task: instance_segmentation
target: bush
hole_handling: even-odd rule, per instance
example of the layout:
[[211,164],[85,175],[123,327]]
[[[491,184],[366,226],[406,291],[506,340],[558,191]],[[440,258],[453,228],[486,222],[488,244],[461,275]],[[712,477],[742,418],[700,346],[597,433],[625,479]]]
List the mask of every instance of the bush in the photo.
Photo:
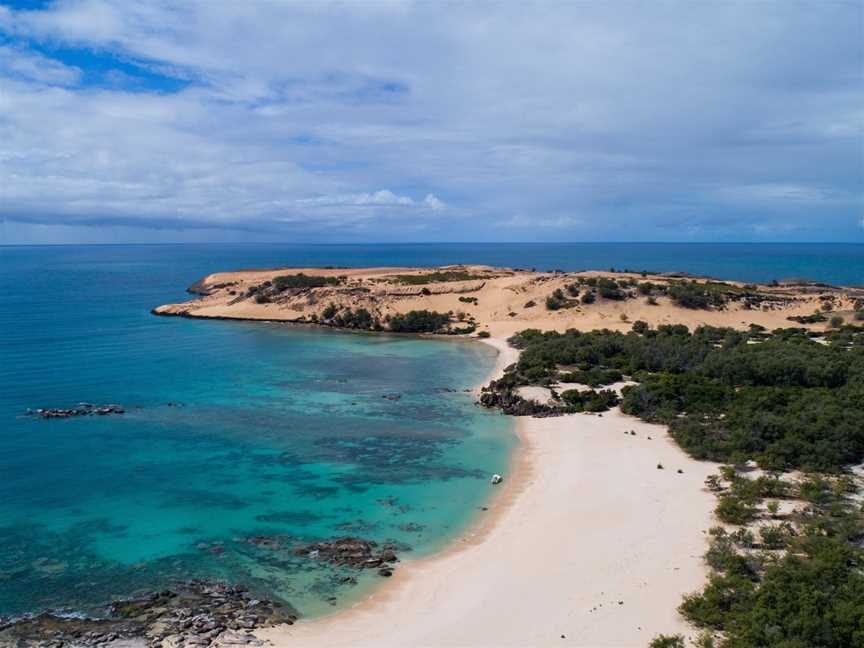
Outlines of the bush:
[[556,289],[548,298],[547,296],[545,303],[547,310],[555,311],[564,308],[570,308],[576,305],[577,301],[566,298],[562,289]]
[[685,648],[685,643],[684,638],[681,634],[671,635],[661,635],[656,636],[650,643],[648,648]]
[[694,282],[681,282],[669,285],[668,292],[673,301],[681,307],[693,309],[707,309],[722,306],[726,301],[725,296],[720,292],[712,289],[705,285]]
[[635,334],[643,335],[649,331],[650,327],[647,322],[640,320],[636,320],[632,325],[631,329]]
[[291,275],[283,275],[275,277],[272,281],[272,285],[277,292],[281,292],[288,289],[300,289],[321,287],[329,285],[337,285],[341,283],[339,278],[328,276],[308,276],[302,273]]
[[524,308],[531,308],[536,306],[536,302],[532,300],[530,300],[524,304]]
[[592,291],[588,291],[581,295],[581,302],[584,304],[593,304],[596,300],[596,294]]
[[854,320],[858,321],[864,321],[864,309],[862,309],[855,312]]
[[717,506],[715,512],[718,518],[723,522],[730,524],[741,525],[746,524],[756,519],[758,515],[758,508],[749,504],[743,499],[731,493],[721,495]]
[[421,285],[431,283],[435,283],[461,281],[480,279],[484,277],[481,275],[474,275],[466,271],[450,270],[452,271],[437,271],[415,275],[396,275],[396,280],[403,284],[412,285]]
[[393,315],[390,319],[389,326],[391,331],[396,332],[409,332],[413,333],[428,332],[438,332],[450,323],[450,317],[448,314],[425,310],[413,310],[403,315]]
[[482,331],[478,332],[477,337],[480,338],[487,338],[491,337],[491,335],[489,331]]
[[360,308],[355,311],[349,308],[344,311],[333,319],[333,323],[337,326],[356,329],[368,330],[375,329],[376,321],[368,310],[364,308]]
[[621,372],[613,369],[592,368],[590,369],[564,373],[560,374],[558,381],[568,383],[577,383],[595,387],[608,385],[622,380],[623,376]]
[[597,291],[602,298],[612,300],[623,300],[627,298],[627,294],[620,289],[618,283],[610,278],[602,277],[597,279]]
[[836,315],[831,317],[829,324],[829,328],[839,329],[844,323],[844,319],[841,315]]
[[617,405],[619,401],[617,393],[611,390],[604,390],[598,391],[590,390],[586,391],[572,390],[566,390],[561,395],[561,399],[573,408],[574,411],[597,412],[605,411]]
[[266,294],[260,292],[255,294],[255,303],[260,304],[270,303],[271,301],[270,297]]
[[331,302],[322,312],[321,317],[325,320],[329,320],[335,317],[338,312],[339,308],[336,304]]

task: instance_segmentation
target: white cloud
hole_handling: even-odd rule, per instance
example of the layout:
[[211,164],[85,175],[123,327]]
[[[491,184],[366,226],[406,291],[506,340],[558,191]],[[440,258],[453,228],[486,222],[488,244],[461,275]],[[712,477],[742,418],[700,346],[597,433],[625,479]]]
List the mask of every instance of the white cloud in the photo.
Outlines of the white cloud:
[[[499,233],[500,214],[531,214],[503,221],[514,232],[553,227],[572,237],[689,236],[679,214],[699,214],[699,231],[707,235],[741,226],[742,214],[769,225],[793,220],[813,230],[818,222],[835,222],[852,232],[860,209],[862,91],[858,73],[864,50],[859,8],[836,3],[816,11],[806,5],[785,6],[781,16],[772,4],[691,3],[686,5],[593,3],[534,5],[514,3],[441,5],[434,3],[279,3],[59,0],[36,12],[0,8],[0,28],[14,45],[0,45],[0,218],[53,222],[204,223],[268,228],[274,223],[293,223],[325,233],[356,224],[388,236],[427,224],[432,239],[447,231],[435,212],[471,214],[463,226],[487,237]],[[81,71],[26,47],[29,41],[46,53],[57,45],[144,65],[149,72],[192,82],[178,93],[152,91],[117,70],[104,72],[102,88],[81,87]]]
[[829,191],[816,187],[783,183],[765,183],[761,184],[749,184],[722,188],[715,191],[714,195],[719,199],[731,202],[756,203],[762,203],[815,204],[828,202],[836,198],[831,196]]
[[70,86],[77,84],[81,76],[81,70],[75,67],[65,65],[59,62],[36,53],[29,52],[20,48],[0,45],[0,76],[22,77],[27,80],[35,82],[53,85]]
[[441,200],[431,193],[426,195],[423,202],[428,207],[434,210],[440,210],[445,208],[446,204]]

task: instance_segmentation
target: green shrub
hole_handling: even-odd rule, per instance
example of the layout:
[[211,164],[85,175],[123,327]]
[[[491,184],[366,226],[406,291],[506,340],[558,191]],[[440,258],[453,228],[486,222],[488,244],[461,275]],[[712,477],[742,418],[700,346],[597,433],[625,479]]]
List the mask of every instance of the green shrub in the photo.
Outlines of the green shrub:
[[339,308],[336,304],[331,302],[322,312],[321,317],[325,320],[329,320],[334,318],[338,312]]
[[329,285],[337,285],[341,283],[340,279],[336,277],[326,276],[308,276],[302,273],[291,275],[283,275],[275,277],[272,281],[272,285],[277,292],[281,292],[288,289],[300,289],[321,287]]
[[333,323],[337,326],[356,329],[369,330],[375,328],[376,321],[368,310],[364,308],[360,308],[355,311],[349,308],[344,311],[334,318]]
[[483,275],[475,275],[465,271],[450,270],[452,271],[436,271],[422,274],[412,275],[396,275],[396,280],[402,284],[411,285],[419,285],[431,283],[462,281],[481,279]]
[[487,338],[491,337],[491,335],[489,331],[487,331],[483,330],[483,331],[478,332],[477,336],[480,338]]
[[562,373],[559,377],[559,381],[567,383],[577,383],[595,387],[609,385],[620,381],[624,378],[620,371],[613,369],[604,369],[596,367],[591,369]]
[[548,298],[547,296],[545,303],[547,310],[555,311],[561,309],[574,307],[577,303],[577,301],[569,299],[565,296],[562,289],[556,289]]
[[844,323],[844,318],[839,315],[835,315],[830,318],[829,324],[830,328],[839,329]]
[[653,638],[649,645],[649,648],[685,648],[685,643],[684,638],[681,634],[671,635],[665,635],[661,634]]
[[618,283],[614,280],[604,277],[600,277],[597,281],[596,285],[599,296],[605,299],[614,300],[623,300],[627,298],[627,294],[620,289]]
[[668,286],[668,294],[676,304],[685,308],[696,309],[708,309],[712,307],[719,307],[726,303],[727,299],[722,293],[717,290],[712,289],[707,285],[696,282],[678,282]]
[[647,322],[640,320],[636,320],[632,325],[631,330],[635,333],[641,335],[647,333],[650,328],[649,324]]
[[596,300],[596,294],[592,291],[588,291],[583,293],[581,297],[581,302],[584,304],[593,304]]
[[618,395],[613,390],[603,390],[599,391],[591,390],[584,391],[574,390],[566,390],[561,395],[561,399],[574,409],[574,411],[597,412],[605,411],[617,405],[619,401]]
[[758,509],[745,501],[745,500],[730,493],[727,493],[720,496],[715,511],[718,518],[722,521],[729,524],[741,525],[746,524],[754,520],[758,517]]
[[448,314],[425,310],[413,310],[403,315],[394,315],[390,318],[389,325],[391,331],[398,332],[409,332],[413,333],[428,332],[438,332],[450,323],[450,317]]

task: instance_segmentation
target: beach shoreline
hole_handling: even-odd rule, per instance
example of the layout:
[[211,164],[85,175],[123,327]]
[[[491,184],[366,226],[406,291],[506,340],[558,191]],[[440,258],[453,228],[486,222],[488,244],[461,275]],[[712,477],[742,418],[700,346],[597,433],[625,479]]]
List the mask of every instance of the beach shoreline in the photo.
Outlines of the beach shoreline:
[[[706,529],[711,526],[714,497],[703,488],[704,478],[716,470],[716,464],[692,460],[668,436],[665,429],[612,411],[603,416],[579,414],[547,418],[516,417],[514,431],[518,439],[502,484],[464,534],[435,555],[401,564],[392,578],[358,603],[327,616],[256,632],[275,646],[448,646],[532,646],[553,645],[600,646],[645,646],[656,633],[696,634],[676,612],[681,596],[702,586],[707,572],[702,559]],[[490,381],[519,357],[502,337],[482,340],[499,351]],[[582,522],[592,531],[585,534]]]

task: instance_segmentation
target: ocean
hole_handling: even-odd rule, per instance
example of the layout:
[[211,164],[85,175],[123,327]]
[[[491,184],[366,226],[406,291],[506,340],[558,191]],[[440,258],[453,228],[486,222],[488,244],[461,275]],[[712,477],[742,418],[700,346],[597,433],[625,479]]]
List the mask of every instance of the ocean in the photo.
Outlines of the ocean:
[[[342,582],[346,571],[293,555],[295,545],[347,535],[400,544],[403,558],[429,555],[463,532],[490,494],[489,474],[504,471],[515,443],[508,418],[476,407],[467,389],[485,379],[494,364],[494,350],[473,342],[332,331],[289,325],[159,318],[149,312],[155,305],[187,299],[184,289],[203,275],[220,270],[282,266],[438,265],[465,262],[543,269],[619,269],[690,272],[753,282],[796,277],[838,284],[864,284],[864,245],[611,244],[249,245],[31,246],[0,247],[0,617],[51,608],[87,611],[112,598],[168,587],[176,580],[197,577],[241,582],[263,595],[279,598],[312,617],[351,603],[382,579],[369,572],[356,584]],[[125,415],[44,421],[25,414],[29,407],[71,407],[80,402],[121,404]],[[276,539],[277,545],[254,542],[260,536]]]

